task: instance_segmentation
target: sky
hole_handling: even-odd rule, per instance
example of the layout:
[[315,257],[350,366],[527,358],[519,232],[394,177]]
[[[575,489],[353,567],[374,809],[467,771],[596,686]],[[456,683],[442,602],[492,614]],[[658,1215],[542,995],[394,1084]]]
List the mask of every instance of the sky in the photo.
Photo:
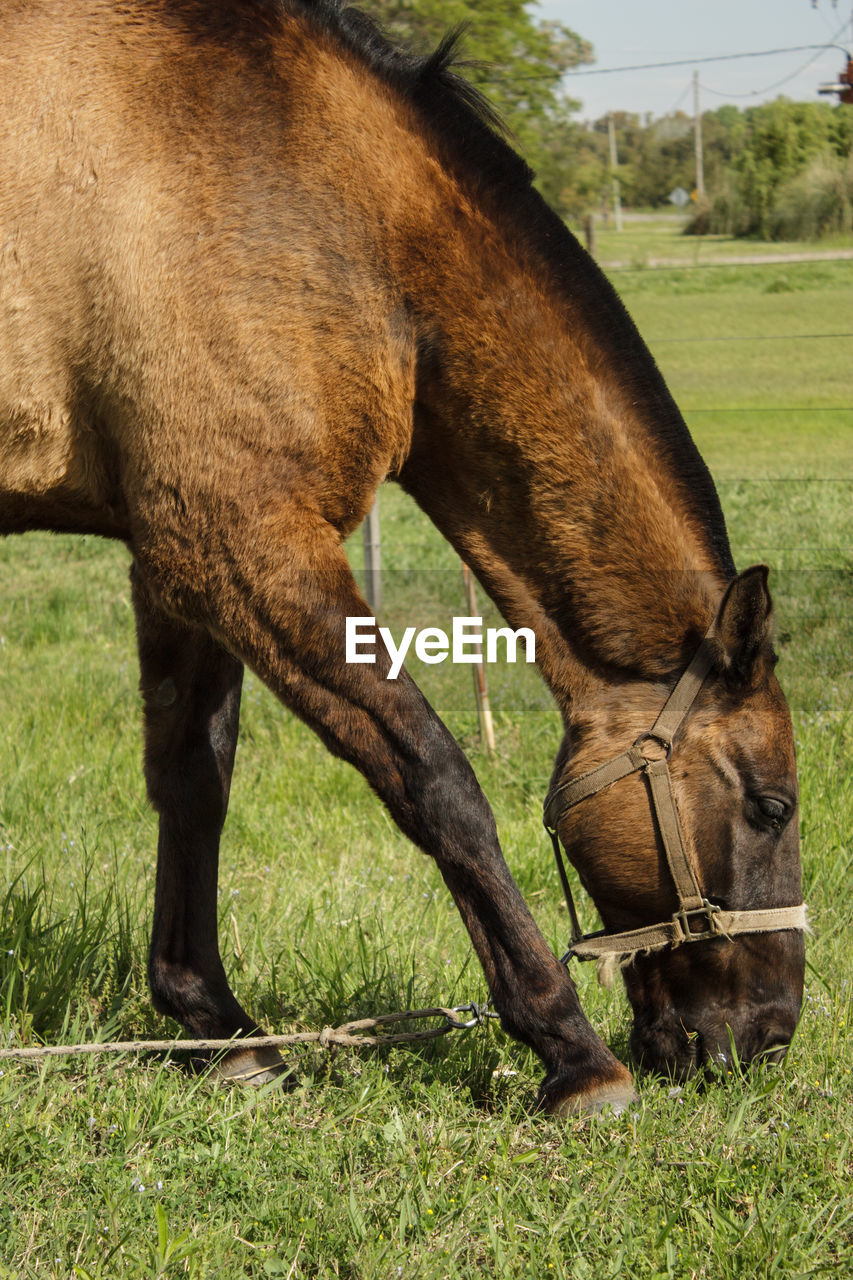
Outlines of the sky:
[[693,67],[700,72],[700,107],[707,111],[728,102],[743,107],[785,96],[802,101],[819,100],[818,84],[836,81],[845,64],[844,49],[809,50],[722,62],[693,63],[699,57],[833,43],[853,50],[853,0],[818,0],[815,8],[810,0],[542,0],[532,11],[541,19],[558,19],[593,44],[596,60],[589,70],[686,58],[686,66],[593,75],[573,74],[566,77],[567,92],[583,103],[578,119],[597,119],[613,109],[661,117],[677,109],[693,114]]

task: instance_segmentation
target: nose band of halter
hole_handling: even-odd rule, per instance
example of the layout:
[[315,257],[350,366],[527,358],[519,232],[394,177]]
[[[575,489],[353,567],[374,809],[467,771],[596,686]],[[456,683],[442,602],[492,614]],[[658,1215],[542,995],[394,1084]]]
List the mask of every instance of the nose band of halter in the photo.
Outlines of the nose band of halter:
[[[675,735],[695,700],[715,661],[714,628],[713,624],[669,696],[651,729],[640,735],[629,749],[585,774],[550,789],[544,803],[544,824],[550,836],[571,921],[571,945],[562,962],[566,963],[573,955],[582,960],[596,960],[608,955],[628,955],[705,940],[712,937],[806,928],[805,904],[785,908],[727,911],[709,901],[703,894],[686,853],[671,788],[669,765]],[[648,780],[652,804],[678,900],[678,908],[669,921],[615,934],[603,930],[586,936],[581,931],[557,834],[557,824],[566,810],[629,775],[642,770]]]

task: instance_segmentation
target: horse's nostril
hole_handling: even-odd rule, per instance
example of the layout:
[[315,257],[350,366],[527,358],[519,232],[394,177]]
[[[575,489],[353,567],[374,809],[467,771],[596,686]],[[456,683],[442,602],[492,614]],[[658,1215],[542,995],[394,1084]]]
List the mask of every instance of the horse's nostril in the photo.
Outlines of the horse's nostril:
[[779,1064],[784,1061],[790,1044],[793,1028],[790,1029],[775,1019],[769,1024],[764,1024],[763,1033],[759,1037],[753,1056],[755,1061],[771,1064]]
[[789,1042],[779,1039],[778,1034],[767,1038],[764,1046],[756,1053],[756,1058],[762,1062],[770,1064],[781,1064],[786,1057],[789,1047]]

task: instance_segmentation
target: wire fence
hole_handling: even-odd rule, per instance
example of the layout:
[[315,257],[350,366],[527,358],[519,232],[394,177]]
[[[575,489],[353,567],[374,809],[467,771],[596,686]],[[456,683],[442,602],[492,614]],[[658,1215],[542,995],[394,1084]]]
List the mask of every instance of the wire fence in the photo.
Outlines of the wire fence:
[[[814,435],[814,451],[800,447],[799,461],[813,460],[813,473],[734,476],[712,467],[739,557],[766,560],[773,564],[775,591],[784,631],[832,624],[832,614],[853,610],[853,520],[838,519],[845,506],[853,513],[853,401],[813,405],[772,402],[761,404],[688,405],[682,401],[681,408],[687,422],[733,419],[747,424],[756,418],[781,415],[790,420],[800,439]],[[391,614],[404,599],[407,614],[437,612],[439,605],[458,613],[466,603],[457,565],[448,549],[443,565],[438,562],[442,540],[424,521],[424,539],[418,542],[407,529],[404,546],[386,545],[385,598]],[[853,339],[853,330],[840,327],[772,333],[772,324],[759,333],[707,334],[695,333],[659,334],[646,338],[651,348],[678,349],[718,344],[731,351],[746,352],[756,344],[785,345],[811,343],[838,343],[840,366],[847,360],[844,345]],[[820,446],[832,421],[836,439],[841,424],[841,444],[831,468],[822,459]],[[365,535],[365,568],[378,564],[379,548],[375,531]],[[766,493],[768,514],[756,532],[753,512]],[[498,670],[490,670],[499,706],[502,702],[503,676]],[[487,619],[495,613],[488,599],[475,610]],[[454,576],[438,587],[435,580],[442,567]],[[828,501],[836,517],[824,521],[821,509]],[[843,432],[850,429],[849,452],[843,453]],[[490,696],[481,680],[479,698]],[[785,465],[782,455],[773,459],[776,468]],[[417,674],[434,680],[434,672],[425,670]],[[821,462],[835,473],[820,474]],[[517,693],[517,671],[510,682]],[[368,560],[367,538],[372,544]]]

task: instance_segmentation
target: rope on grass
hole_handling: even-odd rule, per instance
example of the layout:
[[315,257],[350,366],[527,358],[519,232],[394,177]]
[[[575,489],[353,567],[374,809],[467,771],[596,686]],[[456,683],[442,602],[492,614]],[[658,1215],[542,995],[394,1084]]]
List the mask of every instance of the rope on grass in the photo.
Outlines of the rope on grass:
[[[438,1007],[397,1012],[347,1022],[336,1028],[326,1027],[319,1031],[300,1032],[278,1035],[223,1039],[171,1040],[142,1040],[84,1043],[72,1045],[46,1045],[0,1049],[0,1059],[39,1060],[51,1057],[109,1053],[180,1052],[218,1051],[284,1047],[302,1043],[314,1043],[325,1049],[334,1046],[350,1048],[377,1047],[434,1039],[454,1030],[465,1030],[481,1024],[486,1018],[498,1016],[484,1006],[472,1004],[452,1008]],[[443,1025],[425,1030],[375,1035],[363,1033],[400,1022],[418,1020],[427,1018],[444,1018]],[[463,1021],[456,1015],[470,1011],[471,1019]]]

